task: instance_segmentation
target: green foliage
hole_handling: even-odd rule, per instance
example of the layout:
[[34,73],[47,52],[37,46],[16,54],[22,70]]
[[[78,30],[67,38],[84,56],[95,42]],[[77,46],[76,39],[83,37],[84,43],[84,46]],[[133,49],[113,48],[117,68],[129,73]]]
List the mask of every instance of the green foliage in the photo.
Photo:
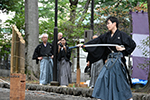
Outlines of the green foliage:
[[19,30],[25,30],[25,19],[24,15],[25,17],[24,9],[21,9],[19,14],[18,11],[12,19],[9,19],[5,22],[7,27],[10,27],[11,30],[11,25],[16,25]]
[[[10,54],[10,49],[11,45],[10,41],[11,41],[9,37],[8,39],[8,35],[10,35],[10,30],[9,29],[5,29],[6,30],[4,31],[5,30],[1,28],[0,29],[0,58],[5,55]],[[5,32],[6,32],[7,33],[3,33]],[[7,55],[6,57],[8,57]],[[6,59],[5,57],[4,59]]]
[[0,0],[0,10],[4,11],[2,12],[7,12],[8,13],[10,11],[16,11],[18,8],[18,2],[23,1],[21,0]]
[[[54,12],[55,8],[55,0],[39,0],[39,2],[41,5],[39,7],[39,19],[43,19],[45,20],[40,20],[39,23],[39,34],[45,33],[49,34],[49,42],[52,42],[53,41],[54,25],[55,21],[54,23],[55,10]],[[60,23],[65,20],[67,20],[67,14],[69,11],[69,0],[58,0],[58,16],[57,20],[58,18],[58,28],[60,24],[59,23]],[[59,29],[58,31],[60,32]]]
[[[77,41],[77,39],[82,38],[83,38],[84,32],[87,28],[85,28],[85,25],[81,22],[75,21],[77,22],[73,23],[70,21],[69,20],[69,16],[70,18],[69,14],[71,10],[70,9],[70,5],[69,0],[58,0],[58,32],[62,32],[64,37],[67,37],[68,41],[69,44],[71,45],[75,45],[73,41]],[[54,20],[55,12],[54,14],[55,4],[54,6],[55,1],[54,0],[50,0],[44,1],[45,0],[40,0],[38,1],[44,5],[40,7],[39,8],[39,17],[48,19],[46,20],[44,20],[40,21],[39,26],[39,32],[40,34],[45,33],[49,34],[49,42],[52,42],[53,38],[54,28],[54,22],[55,24]],[[82,13],[78,13],[78,15],[74,16],[77,18],[75,18],[76,20],[80,18],[81,14]],[[78,9],[76,10],[78,11],[85,10],[82,8]],[[80,2],[80,4],[81,4],[83,5],[84,4]],[[84,3],[86,3],[85,0]]]
[[48,42],[52,42],[53,38],[54,28],[54,22],[50,20],[46,21],[40,21],[39,26],[39,32],[40,34],[45,33],[47,33],[49,35],[49,39]]
[[[75,22],[70,21],[70,12],[71,12],[69,0],[58,0],[58,32],[62,32],[66,38],[67,37],[70,45],[74,45],[75,41],[84,36],[84,31],[90,29],[90,19],[91,13],[89,12],[84,13],[86,14],[81,13],[86,9],[84,9],[85,5],[87,2],[87,0],[79,1],[78,4],[79,6],[75,9],[76,13],[74,17],[75,18]],[[105,23],[106,16],[107,17],[111,15],[116,16],[119,18],[120,22],[120,29],[130,34],[129,30],[129,26],[130,22],[129,17],[129,9],[131,9],[138,5],[139,2],[141,6],[143,3],[146,3],[145,0],[119,0],[121,1],[115,0],[95,0],[95,7],[96,13],[95,11],[94,19],[98,21],[95,25],[94,34],[101,34],[106,32],[107,30]],[[55,7],[55,0],[39,0],[39,34],[45,33],[49,34],[49,42],[52,42],[53,38],[54,28],[54,23],[55,11],[54,13]],[[7,22],[6,26],[9,26],[11,29],[10,25],[14,24],[18,27],[21,32],[22,29],[24,33],[25,27],[25,15],[24,0],[5,0],[0,0],[0,5],[4,4],[3,5],[3,7],[0,6],[1,9],[8,11],[14,11],[16,12],[15,17],[10,20],[5,21]],[[79,19],[83,18],[83,20],[82,21]],[[89,7],[90,9],[90,3],[89,5],[88,9]],[[8,1],[9,1],[9,5],[8,2]],[[145,4],[144,5],[145,8]]]
[[[25,29],[24,20],[24,15],[25,17],[24,10],[24,4],[23,0],[1,0],[0,3],[1,7],[0,5],[0,8],[3,12],[5,12],[9,13],[9,11],[15,11],[15,15],[14,18],[7,20],[5,23],[7,28],[4,28],[0,26],[0,58],[5,55],[10,54],[11,42],[11,36],[12,32],[11,25],[15,24],[20,30],[24,30]],[[4,56],[7,57],[9,56]],[[6,59],[5,57],[4,59]]]
[[97,0],[97,3],[100,3],[100,6],[98,7],[96,7],[96,11],[97,9],[95,16],[96,19],[100,20],[100,22],[97,26],[98,32],[99,33],[103,34],[102,33],[107,31],[105,23],[106,18],[109,16],[114,16],[118,18],[120,23],[119,28],[121,30],[129,34],[130,32],[131,34],[131,28],[130,26],[131,22],[131,18],[129,12],[129,10],[135,11],[136,10],[141,11],[139,10],[143,10],[146,11],[146,7],[142,6],[147,2],[144,0],[113,0],[113,3],[112,0]]
[[8,27],[9,30],[11,30],[11,25],[16,25],[17,27],[20,31],[25,29],[25,10],[24,5],[25,7],[24,2],[24,0],[18,0],[20,1],[16,2],[17,8],[13,8],[12,11],[16,12],[15,13],[14,17],[11,19],[9,19],[5,21],[6,27]]
[[63,33],[64,35],[68,40],[68,44],[71,45],[75,45],[76,41],[77,41],[82,38],[84,38],[84,30],[88,30],[88,27],[87,29],[85,25],[82,25],[82,23],[76,22],[74,25],[71,21],[67,21],[65,22],[61,22],[59,27],[59,31]]

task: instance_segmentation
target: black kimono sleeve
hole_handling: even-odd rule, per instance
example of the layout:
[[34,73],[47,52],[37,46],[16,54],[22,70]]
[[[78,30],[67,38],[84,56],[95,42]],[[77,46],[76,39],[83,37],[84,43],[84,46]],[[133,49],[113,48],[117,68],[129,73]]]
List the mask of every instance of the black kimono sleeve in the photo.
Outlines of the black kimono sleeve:
[[124,45],[125,49],[126,50],[122,51],[123,55],[126,56],[130,55],[132,53],[136,46],[136,44],[131,37],[126,34],[127,33],[122,33],[122,44]]
[[90,57],[89,52],[86,59],[86,62],[90,61],[89,58]]
[[52,43],[52,51],[51,52],[53,56],[54,54],[54,47]]
[[68,59],[69,61],[71,56],[71,51],[67,45],[66,49],[67,48],[66,56]]
[[39,60],[38,59],[39,54],[38,56],[39,52],[39,48],[40,50],[39,46],[39,44],[35,49],[34,53],[32,57],[33,60],[36,60],[36,63],[37,65]]
[[[97,47],[86,47],[85,49],[89,54],[88,60],[92,63],[93,63],[101,59],[102,59],[104,51],[105,51],[105,47],[101,47],[99,46]],[[89,41],[90,42],[88,42],[83,45],[92,44],[103,44],[104,42],[105,35],[100,35],[99,37]]]
[[66,52],[63,48],[63,50],[60,50],[59,54],[58,52],[58,60],[60,61],[63,56],[67,62],[68,60],[69,62],[71,55],[71,51],[67,45],[66,47]]
[[[97,44],[101,43],[101,37],[103,36],[99,36],[99,37],[89,41],[83,45],[92,44]],[[94,52],[96,48],[97,47],[87,47],[84,49],[88,52]]]

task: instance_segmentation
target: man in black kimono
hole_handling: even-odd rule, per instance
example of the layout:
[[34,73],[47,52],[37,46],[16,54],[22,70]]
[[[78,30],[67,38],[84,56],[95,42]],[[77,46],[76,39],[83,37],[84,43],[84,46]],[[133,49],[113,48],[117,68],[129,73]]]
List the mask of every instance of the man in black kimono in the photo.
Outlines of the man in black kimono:
[[61,86],[66,87],[70,82],[71,84],[71,69],[70,62],[71,52],[69,48],[66,44],[66,38],[63,37],[61,40],[62,45],[59,45],[58,48],[58,54],[59,68],[59,76],[58,80]]
[[32,60],[33,59],[35,59],[38,65],[38,61],[40,61],[40,83],[39,81],[40,85],[43,85],[50,84],[50,83],[53,79],[53,70],[52,66],[53,68],[53,63],[52,59],[53,57],[52,48],[52,44],[51,44],[47,42],[48,38],[48,35],[46,34],[42,34],[42,40],[43,42],[36,47],[34,52]]
[[[126,74],[127,70],[125,68],[125,57],[123,56],[127,56],[131,54],[135,48],[136,46],[135,42],[132,39],[132,38],[125,33],[119,30],[118,27],[119,22],[117,18],[115,17],[110,17],[106,20],[108,31],[108,32],[104,34],[99,36],[99,37],[84,44],[84,45],[91,44],[117,44],[118,46],[108,46],[102,48],[96,47],[90,47],[84,48],[93,55],[93,58],[99,55],[99,57],[103,59],[105,63],[105,64],[100,73],[97,79],[93,92],[93,97],[98,98],[104,100],[125,100],[129,99],[132,100],[132,93],[129,84],[127,80],[127,76]],[[120,46],[118,45],[122,45],[124,46]]]

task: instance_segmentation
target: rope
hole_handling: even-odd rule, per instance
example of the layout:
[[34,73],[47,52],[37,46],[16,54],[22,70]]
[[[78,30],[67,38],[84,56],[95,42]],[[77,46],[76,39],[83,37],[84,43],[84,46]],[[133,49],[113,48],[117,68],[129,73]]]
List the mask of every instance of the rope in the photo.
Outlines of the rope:
[[25,61],[25,58],[24,57],[20,57],[20,56],[15,55],[11,57],[16,57],[21,59]]

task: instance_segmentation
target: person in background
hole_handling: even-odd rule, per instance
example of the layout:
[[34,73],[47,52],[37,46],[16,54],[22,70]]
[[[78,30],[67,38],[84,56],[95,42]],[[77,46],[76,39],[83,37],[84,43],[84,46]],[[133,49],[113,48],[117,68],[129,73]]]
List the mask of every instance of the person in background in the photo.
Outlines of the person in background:
[[[58,34],[57,41],[58,45],[59,44],[61,39],[63,36],[63,35],[60,31]],[[54,41],[52,41],[52,45],[54,46]]]
[[60,41],[62,39],[63,35],[60,31],[58,34],[58,45]]
[[[87,68],[86,66],[87,70],[89,66],[90,68],[91,70],[91,64],[89,60],[90,60],[89,56],[91,55],[88,53],[86,61],[87,61]],[[91,38],[94,39],[98,37],[98,35],[95,35]],[[86,71],[85,70],[85,72],[86,72]]]
[[32,58],[33,60],[35,59],[38,65],[38,61],[40,61],[40,78],[39,82],[41,86],[42,85],[50,84],[51,81],[53,81],[53,67],[52,69],[53,65],[53,60],[52,62],[53,55],[52,51],[53,47],[52,49],[52,44],[51,44],[47,42],[48,40],[48,34],[42,34],[42,40],[43,42],[36,47]]
[[[90,60],[88,61],[87,65],[90,65],[91,66],[91,79],[90,79],[90,84],[89,85],[90,88],[94,88],[96,80],[104,64],[103,64],[103,60],[102,59],[98,59],[95,62],[91,56],[91,54],[90,53],[88,53],[88,57],[87,57],[87,60]],[[93,36],[93,39],[97,38],[98,37],[98,35],[95,35]],[[91,57],[91,58],[90,58]],[[92,58],[92,59],[91,58]]]
[[71,52],[69,48],[66,44],[66,38],[63,37],[60,41],[61,44],[58,45],[58,54],[59,68],[59,78],[58,76],[59,80],[58,78],[60,85],[60,86],[64,86],[65,88],[70,82],[71,84],[71,71],[70,60]]

